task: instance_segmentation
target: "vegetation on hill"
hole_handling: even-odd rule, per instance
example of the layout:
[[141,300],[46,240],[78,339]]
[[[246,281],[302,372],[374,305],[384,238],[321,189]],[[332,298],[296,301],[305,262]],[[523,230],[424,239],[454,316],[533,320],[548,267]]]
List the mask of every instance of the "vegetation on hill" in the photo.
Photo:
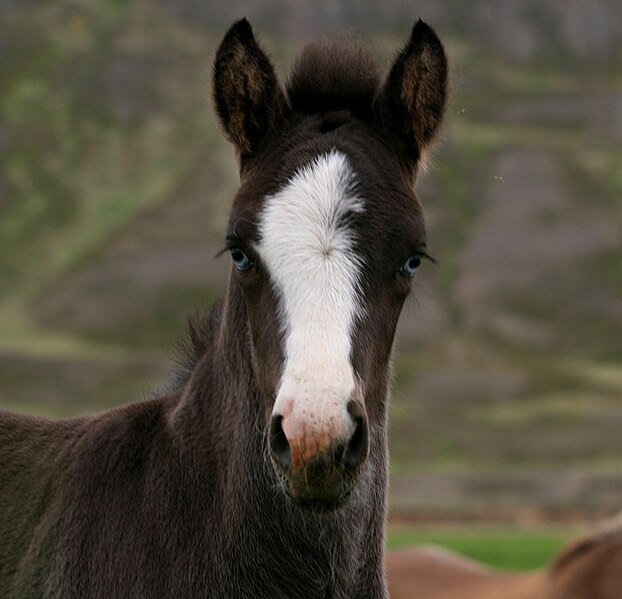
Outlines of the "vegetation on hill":
[[[597,2],[587,23],[577,21],[583,3],[547,3],[545,8],[504,13],[495,2],[498,29],[474,2],[472,19],[460,20],[444,2],[421,3],[423,13],[446,41],[452,65],[453,93],[443,138],[417,188],[428,212],[431,248],[440,265],[424,269],[400,325],[396,391],[391,410],[393,511],[483,517],[546,516],[580,508],[593,515],[616,512],[622,502],[622,201],[622,91],[615,48],[621,37],[613,19],[617,4]],[[60,0],[56,2],[7,3],[0,17],[0,406],[58,416],[90,411],[138,399],[164,380],[176,338],[183,334],[187,314],[207,309],[226,281],[227,260],[213,258],[220,248],[228,208],[237,180],[234,158],[215,125],[208,100],[210,59],[230,17],[255,11],[259,31],[283,72],[304,40],[323,27],[295,8],[263,1],[247,6],[191,3]],[[410,3],[393,2],[376,28],[362,20],[366,13],[345,3],[323,1],[333,24],[354,23],[386,59],[406,36]],[[604,18],[608,24],[596,40],[592,24]],[[507,52],[499,52],[500,32],[507,31]]]

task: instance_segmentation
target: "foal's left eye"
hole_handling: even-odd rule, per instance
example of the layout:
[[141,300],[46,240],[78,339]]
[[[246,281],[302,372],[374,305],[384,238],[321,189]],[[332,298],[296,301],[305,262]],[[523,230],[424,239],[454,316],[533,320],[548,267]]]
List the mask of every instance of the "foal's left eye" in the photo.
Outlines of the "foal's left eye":
[[239,270],[242,271],[246,270],[254,264],[245,252],[239,248],[234,247],[229,250],[235,267]]
[[400,267],[400,271],[404,276],[408,277],[412,277],[420,266],[423,257],[419,254],[414,254],[407,259]]

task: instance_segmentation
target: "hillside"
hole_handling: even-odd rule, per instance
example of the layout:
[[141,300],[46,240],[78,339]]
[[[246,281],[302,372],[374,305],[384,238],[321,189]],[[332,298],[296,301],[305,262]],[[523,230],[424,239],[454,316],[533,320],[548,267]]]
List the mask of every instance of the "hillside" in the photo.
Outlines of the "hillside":
[[[622,155],[622,78],[619,70],[621,33],[612,23],[618,15],[615,3],[595,3],[591,21],[580,21],[582,3],[547,3],[548,16],[527,10],[506,14],[497,5],[498,29],[476,2],[472,18],[462,20],[443,3],[422,3],[420,14],[436,26],[446,43],[452,66],[452,98],[442,138],[417,190],[428,212],[431,252],[440,264],[423,269],[415,298],[401,319],[396,366],[397,388],[392,406],[392,501],[395,512],[434,517],[555,517],[572,512],[601,515],[617,512],[622,504]],[[233,155],[217,129],[208,100],[210,59],[229,19],[243,12],[235,2],[217,10],[214,4],[83,1],[8,3],[0,17],[0,406],[55,415],[82,413],[141,398],[165,379],[175,341],[183,332],[187,314],[207,309],[225,283],[227,259],[213,259],[222,244],[225,219],[237,179]],[[325,1],[327,23],[315,22],[294,3],[255,3],[257,29],[283,74],[305,38],[343,23],[353,23],[387,61],[408,33],[403,4],[392,2],[379,31],[363,18],[375,16],[342,3]]]

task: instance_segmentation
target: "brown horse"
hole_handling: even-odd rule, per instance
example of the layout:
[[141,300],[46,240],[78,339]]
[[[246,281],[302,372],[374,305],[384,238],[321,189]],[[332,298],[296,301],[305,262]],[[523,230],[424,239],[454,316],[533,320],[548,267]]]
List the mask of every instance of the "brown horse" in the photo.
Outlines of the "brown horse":
[[233,259],[229,281],[223,296],[203,323],[192,327],[188,352],[167,390],[150,399],[98,415],[56,421],[0,412],[0,597],[17,599],[152,598],[381,599],[387,597],[383,566],[387,462],[387,408],[391,354],[396,324],[419,264],[427,255],[423,210],[412,189],[418,165],[441,120],[445,106],[446,58],[437,34],[419,20],[383,83],[373,59],[357,44],[344,40],[307,47],[283,89],[245,19],[233,25],[220,45],[214,65],[214,101],[223,129],[237,151],[241,183],[233,202],[225,248]]
[[622,525],[618,524],[603,531],[572,543],[561,552],[547,568],[527,573],[507,573],[491,569],[477,562],[444,549],[432,547],[422,547],[399,550],[388,554],[386,558],[386,572],[391,599],[622,599]]

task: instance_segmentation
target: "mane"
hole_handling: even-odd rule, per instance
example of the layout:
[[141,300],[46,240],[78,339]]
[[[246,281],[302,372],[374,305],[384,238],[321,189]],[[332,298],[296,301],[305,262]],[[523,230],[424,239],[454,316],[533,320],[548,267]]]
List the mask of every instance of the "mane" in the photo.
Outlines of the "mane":
[[562,551],[555,559],[551,565],[550,570],[556,571],[566,566],[572,561],[588,551],[605,543],[616,541],[622,542],[622,512],[619,515],[603,524],[601,527],[589,534],[572,542],[566,547]]
[[164,384],[155,390],[155,395],[172,394],[179,390],[187,384],[197,364],[207,351],[215,328],[222,301],[222,297],[214,305],[211,310],[189,316],[187,320],[185,335],[175,341],[173,348],[172,368]]
[[330,38],[311,44],[303,50],[295,64],[286,85],[287,94],[293,110],[304,114],[325,113],[336,111],[348,111],[357,116],[365,116],[371,112],[373,100],[380,83],[378,66],[372,54],[355,37],[344,35]]

